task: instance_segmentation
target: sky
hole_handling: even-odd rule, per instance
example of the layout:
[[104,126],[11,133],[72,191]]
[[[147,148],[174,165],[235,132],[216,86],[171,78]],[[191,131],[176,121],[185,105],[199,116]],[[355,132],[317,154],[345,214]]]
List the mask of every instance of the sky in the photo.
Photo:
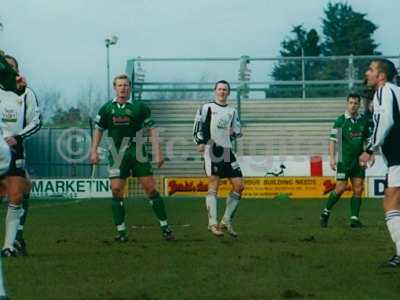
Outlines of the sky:
[[[0,21],[4,27],[0,34],[0,48],[13,55],[19,60],[21,72],[26,76],[30,85],[38,89],[58,89],[70,101],[90,84],[105,94],[106,88],[106,57],[105,38],[114,33],[119,38],[118,43],[110,48],[111,75],[124,73],[127,59],[139,56],[147,58],[170,57],[239,57],[244,54],[254,57],[278,57],[281,42],[288,34],[293,25],[303,24],[307,28],[315,28],[321,33],[323,10],[329,1],[321,0],[274,0],[117,0],[1,0]],[[367,18],[379,26],[374,38],[380,45],[378,50],[387,55],[400,55],[400,32],[398,28],[398,14],[400,10],[400,0],[348,0],[355,11],[367,13]],[[192,79],[205,75],[212,79],[231,71],[232,66],[224,68],[220,65],[206,66],[193,68],[188,64],[182,67],[164,63],[152,66],[145,65],[148,78],[166,81]],[[210,68],[218,71],[215,75]]]

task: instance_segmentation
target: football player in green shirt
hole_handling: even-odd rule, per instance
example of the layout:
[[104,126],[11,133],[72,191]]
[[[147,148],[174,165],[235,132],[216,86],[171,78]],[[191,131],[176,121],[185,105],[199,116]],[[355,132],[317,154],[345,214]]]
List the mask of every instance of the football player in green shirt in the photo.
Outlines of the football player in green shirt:
[[95,121],[96,125],[92,146],[91,157],[91,162],[96,165],[99,161],[99,157],[97,149],[104,133],[107,129],[110,140],[109,163],[109,176],[111,181],[112,197],[112,209],[113,219],[118,231],[117,241],[123,242],[127,241],[127,230],[125,222],[125,211],[123,199],[124,190],[126,182],[126,178],[130,176],[137,177],[140,183],[150,200],[150,203],[159,221],[162,233],[166,240],[173,240],[174,236],[168,224],[164,202],[156,188],[156,184],[153,174],[151,165],[144,147],[144,142],[143,131],[148,131],[155,154],[155,163],[159,168],[163,165],[164,161],[159,142],[158,136],[151,115],[150,109],[141,101],[129,101],[131,93],[131,82],[127,75],[118,75],[113,82],[113,86],[116,96],[114,100],[110,101],[101,107]]
[[[362,224],[359,219],[359,215],[361,204],[361,196],[364,188],[365,168],[360,166],[358,162],[358,158],[363,151],[368,138],[370,130],[369,125],[369,120],[358,113],[361,102],[361,97],[357,94],[350,94],[347,98],[346,109],[345,113],[337,118],[334,124],[330,135],[329,150],[330,166],[336,173],[336,185],[335,190],[331,192],[329,196],[320,218],[320,223],[321,227],[327,227],[330,214],[332,209],[346,189],[349,178],[352,186],[353,195],[350,202],[351,210],[351,215],[350,226],[353,228],[361,228]],[[372,159],[371,164],[374,164]]]

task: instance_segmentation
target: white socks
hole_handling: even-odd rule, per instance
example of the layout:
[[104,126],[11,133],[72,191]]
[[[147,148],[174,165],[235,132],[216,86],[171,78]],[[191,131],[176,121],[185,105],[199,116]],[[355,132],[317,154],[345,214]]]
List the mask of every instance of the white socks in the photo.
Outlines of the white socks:
[[9,203],[6,218],[6,228],[4,244],[3,249],[8,248],[10,249],[14,249],[13,244],[14,244],[19,225],[20,219],[20,218],[23,213],[22,205],[16,205]]
[[226,207],[225,212],[223,218],[223,222],[227,224],[230,224],[238,205],[241,198],[241,196],[239,193],[235,192],[231,192],[228,197],[226,201]]
[[216,191],[209,191],[206,197],[206,206],[208,214],[209,226],[216,225],[218,224],[217,217],[217,202]]
[[396,255],[400,256],[400,211],[398,210],[391,210],[392,211],[388,211],[386,214],[385,213],[387,226],[392,239],[396,246]]
[[[238,205],[241,198],[241,195],[235,192],[231,192],[228,197],[226,201],[226,207],[224,215],[222,221],[227,224],[230,224]],[[208,213],[209,224],[210,226],[218,224],[217,213],[217,197],[215,191],[209,191],[206,197],[206,206]]]
[[0,296],[6,296],[5,286],[4,282],[3,269],[1,258],[0,261]]

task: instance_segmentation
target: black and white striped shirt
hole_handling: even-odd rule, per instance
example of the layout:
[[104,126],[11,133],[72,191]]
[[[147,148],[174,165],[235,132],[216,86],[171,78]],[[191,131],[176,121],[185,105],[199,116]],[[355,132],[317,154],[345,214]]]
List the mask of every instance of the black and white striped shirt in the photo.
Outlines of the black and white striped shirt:
[[382,152],[386,159],[388,166],[400,165],[400,87],[388,82],[383,86],[378,88],[378,89],[375,93],[373,102],[374,106],[373,120],[374,126],[371,137],[367,146],[367,150],[374,152],[381,148]]
[[31,89],[27,88],[26,89],[25,93],[20,96],[13,92],[0,89],[0,116],[2,120],[2,126],[4,137],[13,136],[23,140],[37,132],[42,127],[42,121],[37,99],[34,93]]
[[238,115],[236,109],[227,105],[222,105],[215,102],[211,102],[203,105],[197,112],[195,119],[193,130],[193,136],[196,144],[206,144],[211,139],[216,145],[228,148],[232,148],[232,139],[234,139],[241,136],[241,127]]

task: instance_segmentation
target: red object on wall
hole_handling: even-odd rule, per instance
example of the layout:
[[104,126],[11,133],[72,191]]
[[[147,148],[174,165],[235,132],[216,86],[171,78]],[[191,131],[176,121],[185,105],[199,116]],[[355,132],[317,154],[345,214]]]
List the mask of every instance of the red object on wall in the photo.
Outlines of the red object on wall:
[[322,157],[318,155],[316,155],[310,157],[310,172],[311,176],[323,176],[322,159]]

